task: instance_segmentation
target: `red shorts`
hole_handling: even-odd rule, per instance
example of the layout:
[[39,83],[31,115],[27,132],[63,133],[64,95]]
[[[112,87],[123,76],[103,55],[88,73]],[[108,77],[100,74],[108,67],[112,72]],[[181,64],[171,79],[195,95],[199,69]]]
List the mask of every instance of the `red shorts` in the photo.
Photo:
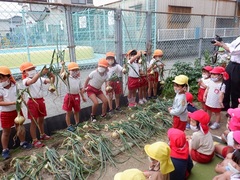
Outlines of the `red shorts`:
[[191,152],[191,156],[192,160],[193,160],[200,163],[208,163],[212,160],[214,156],[214,151],[211,155],[207,155],[200,153],[196,150],[192,149]]
[[134,90],[139,88],[140,87],[140,83],[141,79],[140,78],[128,77],[128,89],[130,90]]
[[[120,81],[110,81],[109,84],[113,89],[109,92],[113,92],[117,95],[119,95],[123,93],[122,90],[122,82]],[[106,94],[110,93],[106,91]]]
[[208,110],[215,113],[220,113],[221,112],[221,108],[213,108],[206,105],[205,105],[207,109]]
[[28,118],[31,120],[36,119],[40,117],[43,117],[47,115],[45,101],[44,103],[44,98],[34,98],[32,99],[30,98],[27,103],[28,107]]
[[199,88],[198,93],[198,101],[200,102],[204,102],[203,99],[203,94],[204,96],[205,89]]
[[97,89],[93,87],[90,85],[88,85],[87,88],[86,92],[87,92],[88,97],[93,94],[95,94],[97,96],[102,95],[100,94],[104,94],[103,93],[101,89]]
[[233,148],[234,147],[228,146],[224,147],[222,150],[222,154],[221,154],[224,158],[228,155],[227,154],[232,152]]
[[70,110],[71,112],[73,108],[74,112],[79,112],[80,110],[80,95],[78,94],[66,94],[64,98],[64,100],[63,104],[62,109],[69,112]]
[[159,74],[158,72],[154,72],[153,76],[152,74],[148,74],[148,80],[151,82],[158,82],[158,78]]
[[148,81],[147,76],[141,76],[140,87],[147,87],[148,85]]
[[17,116],[17,112],[15,109],[14,111],[6,112],[2,112],[0,113],[1,125],[2,128],[12,128],[10,127],[14,126],[15,122],[14,124],[14,120]]
[[173,116],[173,128],[176,128],[180,130],[185,131],[186,127],[187,121],[181,121],[179,117],[177,116]]

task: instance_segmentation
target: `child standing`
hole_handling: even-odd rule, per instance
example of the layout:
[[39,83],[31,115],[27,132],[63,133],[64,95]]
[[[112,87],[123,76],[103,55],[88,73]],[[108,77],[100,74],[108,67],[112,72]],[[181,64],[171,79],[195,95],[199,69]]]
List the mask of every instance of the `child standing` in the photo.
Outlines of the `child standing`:
[[[11,132],[11,128],[14,124],[17,129],[18,125],[14,123],[14,120],[17,116],[16,105],[17,95],[17,91],[16,83],[14,79],[11,74],[11,72],[9,68],[5,66],[0,66],[0,117],[2,129],[1,141],[2,145],[2,156],[5,160],[6,159],[10,158],[10,152],[8,148],[9,137],[10,137]],[[27,143],[25,139],[24,133],[20,133],[19,136],[20,142],[20,146],[25,149],[28,149],[32,147],[31,144]]]
[[128,59],[128,70],[129,68],[128,77],[128,92],[129,90],[128,98],[128,102],[129,102],[128,106],[131,107],[135,107],[137,105],[136,100],[136,96],[137,90],[140,86],[140,81],[141,81],[139,73],[139,64],[137,62],[140,56],[140,53],[135,50],[130,50],[127,55]]
[[207,111],[205,104],[205,101],[203,101],[203,96],[205,91],[207,87],[209,82],[211,81],[210,76],[211,76],[210,72],[213,68],[210,66],[206,66],[202,68],[202,77],[198,82],[199,89],[198,92],[198,101],[201,102],[202,108],[205,111]]
[[168,108],[169,113],[172,115],[173,115],[173,128],[176,128],[181,130],[184,131],[186,127],[187,121],[187,113],[188,115],[187,106],[185,91],[186,92],[188,88],[188,77],[184,75],[179,75],[178,77],[177,75],[173,81],[174,83],[174,90],[176,94],[176,95],[174,99],[173,106]]
[[47,114],[46,109],[46,107],[43,96],[43,84],[51,83],[50,79],[41,77],[42,75],[46,75],[48,72],[50,77],[52,79],[52,83],[54,83],[55,77],[52,73],[49,73],[48,69],[44,68],[41,72],[37,72],[34,65],[33,64],[29,62],[24,62],[26,63],[21,64],[20,69],[22,73],[23,81],[23,85],[27,88],[29,89],[29,94],[30,92],[31,96],[32,97],[28,96],[28,103],[27,101],[28,109],[28,117],[31,121],[30,128],[30,132],[33,142],[33,146],[37,148],[43,147],[45,145],[40,141],[38,140],[36,132],[37,124],[40,132],[40,140],[47,140],[51,138],[51,137],[45,134],[44,131],[44,118]]
[[102,86],[105,81],[107,87],[107,77],[108,79],[107,73],[108,63],[106,59],[100,59],[98,62],[98,68],[90,73],[87,79],[86,79],[84,87],[86,91],[88,96],[91,100],[93,103],[92,107],[91,120],[92,122],[96,122],[97,121],[96,116],[98,104],[98,97],[102,102],[102,112],[101,117],[106,117],[107,114],[106,113],[107,111],[108,101],[106,97],[103,93],[101,89]]
[[213,112],[214,113],[215,113],[216,120],[215,121],[210,127],[212,129],[218,129],[220,126],[220,121],[221,117],[220,112],[221,112],[221,108],[224,108],[223,104],[223,100],[225,91],[225,84],[223,83],[223,79],[226,80],[227,80],[229,76],[228,75],[223,67],[218,67],[220,66],[216,67],[211,71],[210,70],[211,76],[211,80],[208,85],[206,90],[204,93],[204,100],[206,105],[207,111],[211,118]]
[[157,87],[159,75],[160,71],[162,70],[164,65],[161,61],[163,54],[162,50],[158,49],[156,49],[153,54],[153,58],[150,62],[148,69],[148,81],[149,79],[148,88],[148,98],[150,99],[153,92],[153,99],[157,99]]
[[207,112],[206,112],[202,110],[198,110],[192,113],[189,113],[190,121],[190,126],[192,130],[197,132],[193,133],[191,137],[188,137],[190,147],[189,149],[191,157],[194,161],[201,163],[207,163],[211,161],[214,156],[214,146],[212,136],[210,132],[209,133],[209,129],[208,125],[210,121],[210,117]]
[[106,54],[106,59],[108,63],[108,85],[112,88],[110,91],[106,91],[106,93],[108,96],[109,112],[112,112],[113,110],[113,104],[112,102],[113,98],[113,94],[115,94],[115,102],[116,106],[115,110],[119,112],[121,112],[120,103],[120,96],[122,93],[122,70],[123,68],[116,62],[115,55],[113,52],[109,52],[107,53]]
[[[62,108],[65,112],[66,110],[66,118],[65,118],[67,126],[67,130],[72,131],[72,132],[75,131],[75,127],[71,124],[70,120],[72,112],[73,111],[75,123],[77,125],[79,122],[80,101],[80,94],[81,96],[83,101],[86,102],[86,100],[83,94],[84,93],[80,78],[80,69],[77,63],[73,62],[70,62],[68,65],[68,69],[69,73],[68,82],[69,87],[67,89],[67,94],[65,95],[63,104]],[[62,61],[62,65],[61,74],[64,70],[64,67],[65,63],[63,62]]]

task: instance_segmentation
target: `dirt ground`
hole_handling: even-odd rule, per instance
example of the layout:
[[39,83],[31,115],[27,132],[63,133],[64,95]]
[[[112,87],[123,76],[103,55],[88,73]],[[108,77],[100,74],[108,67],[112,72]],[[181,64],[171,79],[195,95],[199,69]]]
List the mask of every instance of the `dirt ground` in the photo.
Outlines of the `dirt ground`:
[[[143,148],[145,144],[141,144],[142,149],[138,149],[135,145],[132,150],[132,154],[128,153],[122,153],[118,155],[117,154],[116,160],[124,162],[122,163],[118,163],[115,167],[109,164],[103,172],[99,170],[95,172],[95,173],[88,177],[88,180],[98,180],[96,179],[105,180],[113,180],[114,175],[118,172],[123,171],[130,168],[137,168],[143,171],[147,169],[148,167],[148,160]],[[11,151],[12,156],[15,157],[22,157],[31,155],[34,151],[36,153],[41,153],[43,150],[43,148],[39,149],[34,149],[27,151],[19,150],[19,149]],[[219,136],[220,136],[222,132],[226,129],[226,119],[227,121],[226,115],[225,117],[226,112],[221,112],[222,116],[221,126],[219,129],[215,130],[210,130],[212,134]],[[51,140],[45,144],[50,148],[54,147],[57,148],[62,142],[63,138],[61,136],[57,135],[55,135],[53,140]],[[5,174],[6,173],[11,169],[10,165],[11,159],[10,160],[2,161],[0,163],[0,169],[1,175]],[[149,142],[144,143],[146,144],[150,144],[157,141],[163,141],[167,142],[167,137],[165,136],[154,136],[149,139]],[[126,113],[115,116],[113,116],[110,120],[110,121],[115,120],[117,120],[128,117],[125,115],[128,113]],[[187,135],[191,135],[193,131],[189,130],[185,131]],[[44,179],[52,179],[52,177],[45,176]],[[213,116],[212,119],[212,123],[214,119],[214,117]]]

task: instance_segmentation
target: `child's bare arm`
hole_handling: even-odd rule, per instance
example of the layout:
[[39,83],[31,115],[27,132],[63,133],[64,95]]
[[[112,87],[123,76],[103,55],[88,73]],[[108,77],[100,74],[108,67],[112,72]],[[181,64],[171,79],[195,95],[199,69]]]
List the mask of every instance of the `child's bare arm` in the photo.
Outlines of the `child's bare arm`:
[[88,76],[87,78],[84,85],[84,89],[86,89],[88,84],[90,80],[90,78]]
[[224,107],[223,103],[224,93],[222,92],[220,92],[219,99],[220,106],[223,108]]
[[84,91],[82,87],[80,90],[80,94],[82,98],[83,101],[86,102],[86,99],[84,95]]
[[14,102],[8,102],[4,101],[3,96],[0,96],[0,106],[5,106],[14,105],[16,104],[15,100]]
[[203,98],[204,103],[206,100],[209,88],[208,86],[204,93]]
[[46,68],[45,68],[43,70],[35,74],[33,78],[27,80],[27,81],[25,85],[28,86],[35,83],[41,75],[44,75],[48,73],[48,69]]
[[52,73],[50,73],[49,76],[50,77],[45,80],[45,84],[50,83],[54,83],[55,81],[55,75]]
[[64,70],[65,62],[63,61],[61,61],[61,65],[62,65],[60,72],[61,75],[63,73],[65,69]]

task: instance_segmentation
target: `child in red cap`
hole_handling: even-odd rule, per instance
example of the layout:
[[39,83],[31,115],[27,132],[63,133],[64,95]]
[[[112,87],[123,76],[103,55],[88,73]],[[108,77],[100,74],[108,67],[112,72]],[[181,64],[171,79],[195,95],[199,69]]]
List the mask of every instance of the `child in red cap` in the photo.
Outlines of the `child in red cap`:
[[227,112],[228,120],[226,127],[227,125],[227,130],[225,130],[221,137],[223,141],[227,143],[227,145],[221,144],[216,144],[215,147],[215,151],[216,153],[224,158],[228,155],[226,154],[233,152],[234,150],[233,145],[234,147],[233,132],[236,131],[240,130],[240,108],[234,108],[236,109],[229,108]]
[[224,68],[217,66],[219,67],[215,67],[211,72],[210,70],[211,76],[211,81],[210,81],[204,94],[203,101],[205,101],[207,111],[211,118],[213,112],[215,115],[215,122],[209,127],[212,129],[218,129],[220,126],[220,121],[221,117],[220,113],[222,108],[224,108],[223,104],[223,100],[225,91],[225,84],[223,83],[223,79],[226,80],[229,78],[229,77]]
[[207,163],[211,161],[214,156],[214,145],[211,133],[210,134],[208,125],[210,121],[210,117],[206,111],[202,110],[198,110],[192,113],[189,113],[190,121],[190,126],[192,130],[197,132],[193,133],[191,137],[188,137],[190,146],[190,154],[193,160],[200,163]]
[[198,92],[198,101],[201,102],[202,108],[204,111],[208,111],[207,110],[205,106],[205,102],[203,100],[204,93],[211,79],[210,80],[211,73],[210,75],[210,71],[214,68],[210,66],[206,66],[202,68],[202,77],[198,82],[199,89]]
[[[194,106],[193,101],[193,96],[190,92],[186,92],[185,95],[186,95],[187,105],[187,111],[192,113],[193,112],[194,112],[198,109]],[[189,130],[190,128],[190,123],[188,122],[187,121],[186,130]]]

